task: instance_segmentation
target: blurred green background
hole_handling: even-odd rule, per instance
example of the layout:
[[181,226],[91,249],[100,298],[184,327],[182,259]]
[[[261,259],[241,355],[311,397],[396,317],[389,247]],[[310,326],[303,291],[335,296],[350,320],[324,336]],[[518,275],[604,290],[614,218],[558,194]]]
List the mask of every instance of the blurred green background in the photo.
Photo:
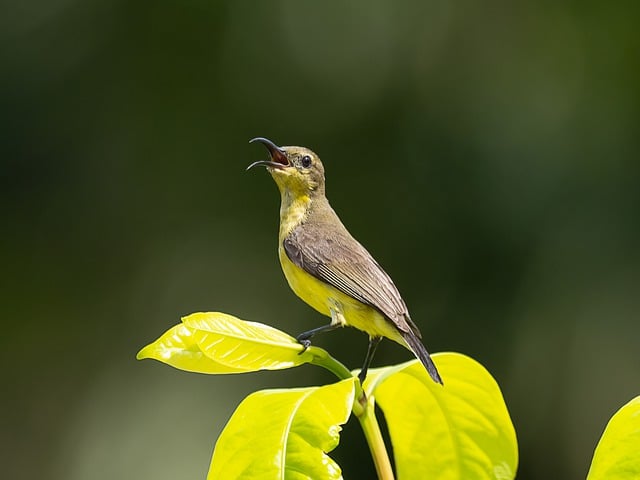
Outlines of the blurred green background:
[[[243,171],[250,162],[265,158],[264,148],[246,143],[255,135],[315,149],[326,165],[329,198],[345,223],[395,279],[432,352],[458,350],[484,363],[500,383],[518,434],[521,460],[518,479],[584,479],[595,444],[612,412],[640,392],[640,155],[639,2],[348,2],[263,2],[79,0],[26,0],[4,4],[0,18],[2,272],[1,399],[0,458],[4,479],[204,479],[217,435],[241,398],[258,388],[320,384],[332,378],[310,365],[291,371],[221,377],[188,374],[151,361],[136,362],[135,352],[192,311],[217,310],[273,325],[294,334],[327,321],[292,295],[276,261],[279,194],[265,171]],[[356,425],[349,424],[335,454],[347,479],[371,478],[374,470]],[[348,328],[316,340],[350,367],[359,367],[366,349],[366,336]],[[388,342],[381,345],[373,366],[411,359],[409,352]]]

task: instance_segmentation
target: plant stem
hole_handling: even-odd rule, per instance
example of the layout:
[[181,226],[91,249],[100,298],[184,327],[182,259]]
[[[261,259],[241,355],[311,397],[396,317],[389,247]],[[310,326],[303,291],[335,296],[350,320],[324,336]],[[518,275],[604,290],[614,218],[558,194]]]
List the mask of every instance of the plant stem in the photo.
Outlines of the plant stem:
[[[356,381],[355,401],[352,409],[353,413],[358,419],[360,423],[373,458],[374,463],[379,480],[394,480],[394,475],[384,441],[375,414],[375,403],[373,395],[366,395],[359,381]],[[338,378],[342,379],[353,378],[353,374],[349,371],[347,367],[330,355],[323,349],[315,347],[309,347],[309,351],[313,355],[311,363],[322,367],[335,374]]]
[[341,380],[352,378],[353,376],[350,370],[343,364],[330,355],[329,355],[327,351],[321,348],[311,346],[307,350],[313,355],[311,363],[324,368],[336,375]]
[[379,480],[394,480],[394,475],[383,438],[375,415],[375,403],[373,397],[366,398],[363,392],[362,396],[355,401],[362,406],[361,400],[365,401],[366,405],[361,411],[360,416],[355,412],[360,409],[354,408],[354,412],[359,420],[372,455]]

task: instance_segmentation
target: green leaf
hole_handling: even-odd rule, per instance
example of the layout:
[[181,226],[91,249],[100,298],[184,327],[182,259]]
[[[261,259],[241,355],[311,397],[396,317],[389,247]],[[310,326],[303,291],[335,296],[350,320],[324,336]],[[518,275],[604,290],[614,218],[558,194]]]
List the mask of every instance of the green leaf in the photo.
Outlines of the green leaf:
[[148,359],[154,359],[162,362],[179,369],[192,372],[212,374],[233,373],[242,373],[243,370],[232,368],[208,358],[200,349],[194,338],[192,330],[182,324],[178,324],[167,331],[162,336],[152,343],[143,348],[137,355],[137,360]]
[[484,367],[469,357],[455,353],[441,353],[432,356],[444,381],[444,386],[434,383],[418,360],[398,366],[372,370],[365,384],[365,390],[372,391],[386,418],[393,446],[398,480],[426,479],[433,480],[478,480],[487,479],[510,480],[515,478],[518,460],[518,453],[515,431],[498,385]]
[[182,319],[183,323],[173,327],[154,342],[143,348],[137,355],[137,359],[152,358],[183,370],[202,373],[215,374],[241,373],[262,370],[274,370],[290,368],[312,361],[312,353],[308,351],[301,353],[303,348],[294,338],[279,330],[260,323],[244,321],[230,315],[214,312],[192,314]]
[[351,378],[328,386],[275,390],[265,390],[251,394],[239,405],[220,436],[215,447],[208,476],[209,480],[218,479],[323,479],[332,480],[342,478],[340,467],[326,453],[338,446],[340,426],[347,421],[353,404],[355,379]]
[[610,420],[597,446],[587,479],[588,480],[635,480],[640,478],[640,395],[622,407]]

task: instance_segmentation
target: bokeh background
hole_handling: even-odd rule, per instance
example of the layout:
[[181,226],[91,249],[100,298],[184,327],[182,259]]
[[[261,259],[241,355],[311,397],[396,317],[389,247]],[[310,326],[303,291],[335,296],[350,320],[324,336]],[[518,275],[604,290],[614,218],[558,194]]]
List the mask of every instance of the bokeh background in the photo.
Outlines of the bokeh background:
[[[2,236],[0,369],[2,373],[0,457],[4,479],[197,479],[205,476],[216,437],[237,404],[254,389],[326,383],[332,377],[314,367],[242,376],[212,377],[181,372],[152,361],[136,362],[135,352],[191,312],[215,309],[298,333],[327,321],[292,295],[276,261],[279,197],[265,171],[244,172],[250,162],[265,158],[263,147],[246,143],[256,135],[313,148],[323,158],[328,176],[328,195],[343,220],[395,279],[431,351],[462,351],[483,363],[499,381],[518,433],[521,460],[518,479],[579,479],[585,476],[596,443],[611,413],[640,392],[640,156],[639,2],[307,2],[288,0],[266,2],[79,0],[26,0],[3,4],[0,20],[0,155]],[[373,478],[373,468],[357,425],[349,424],[336,454],[347,478]],[[348,329],[316,340],[350,367],[359,367],[367,346],[364,334]],[[409,353],[387,341],[376,356],[376,365],[409,360]]]

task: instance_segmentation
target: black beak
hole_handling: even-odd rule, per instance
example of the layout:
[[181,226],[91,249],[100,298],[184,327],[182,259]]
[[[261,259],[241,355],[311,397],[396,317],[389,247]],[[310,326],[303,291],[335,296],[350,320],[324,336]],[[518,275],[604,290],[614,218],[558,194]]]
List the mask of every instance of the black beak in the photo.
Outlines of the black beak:
[[250,140],[250,143],[258,142],[263,144],[269,152],[271,159],[270,161],[257,161],[248,166],[247,170],[259,165],[265,166],[269,166],[277,168],[283,168],[290,165],[288,159],[284,150],[268,139],[261,137],[257,137]]

